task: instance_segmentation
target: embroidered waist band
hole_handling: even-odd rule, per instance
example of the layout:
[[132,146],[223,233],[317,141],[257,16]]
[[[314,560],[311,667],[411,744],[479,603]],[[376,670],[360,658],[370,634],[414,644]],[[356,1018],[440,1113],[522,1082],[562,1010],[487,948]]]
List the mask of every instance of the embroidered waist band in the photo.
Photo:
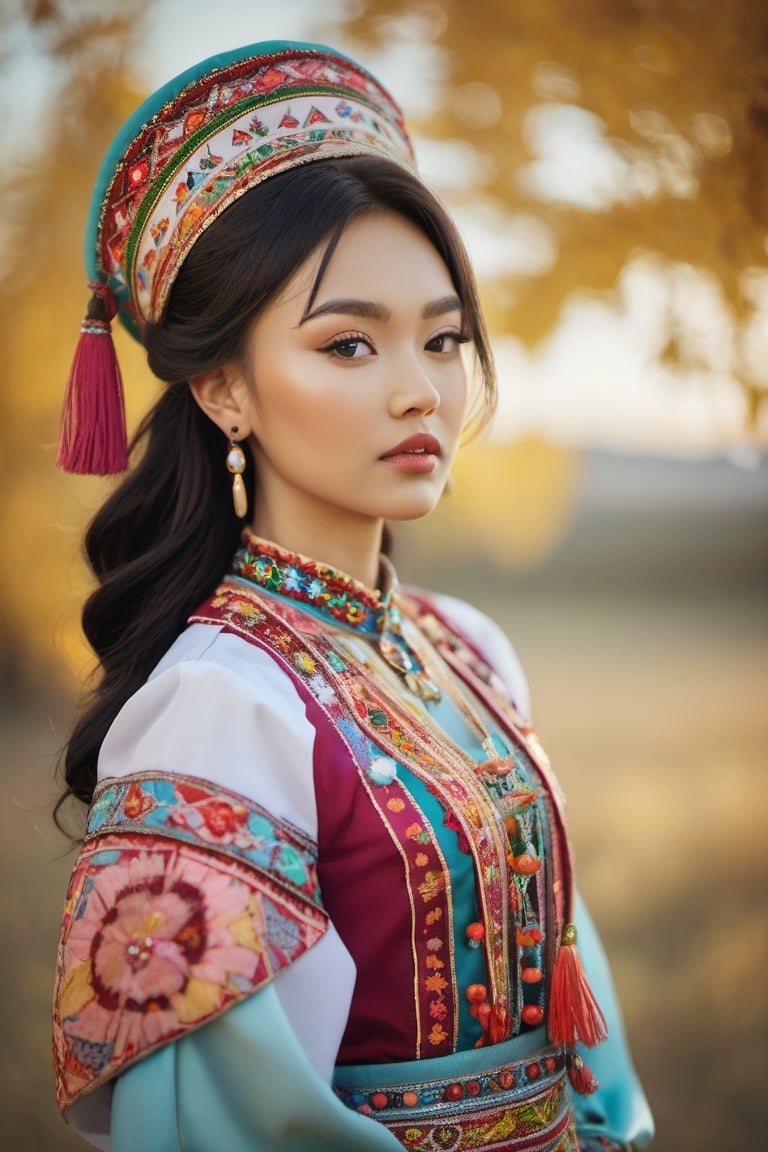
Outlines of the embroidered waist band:
[[336,1067],[333,1089],[348,1107],[369,1115],[385,1125],[410,1152],[427,1152],[437,1148],[450,1152],[466,1149],[482,1152],[498,1149],[532,1152],[574,1152],[578,1147],[565,1078],[565,1064],[562,1050],[548,1045],[543,1028],[500,1044],[440,1058],[393,1064]]

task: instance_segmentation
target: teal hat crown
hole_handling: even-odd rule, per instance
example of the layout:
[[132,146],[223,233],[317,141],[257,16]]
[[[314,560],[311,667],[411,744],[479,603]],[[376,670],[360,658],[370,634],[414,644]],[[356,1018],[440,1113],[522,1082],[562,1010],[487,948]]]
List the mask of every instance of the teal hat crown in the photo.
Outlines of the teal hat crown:
[[86,265],[90,281],[110,287],[122,322],[138,338],[145,323],[159,321],[178,270],[198,237],[230,203],[261,181],[297,165],[328,158],[369,154],[383,156],[412,169],[415,162],[400,108],[382,85],[362,67],[333,49],[316,44],[270,40],[211,57],[174,78],[147,99],[119,131],[102,164],[93,193],[86,233]]

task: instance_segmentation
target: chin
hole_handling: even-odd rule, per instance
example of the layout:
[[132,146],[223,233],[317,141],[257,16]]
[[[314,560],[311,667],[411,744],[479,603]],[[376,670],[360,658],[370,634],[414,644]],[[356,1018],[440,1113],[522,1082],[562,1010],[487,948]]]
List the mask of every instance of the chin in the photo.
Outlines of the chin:
[[406,522],[421,519],[429,515],[438,506],[442,493],[438,493],[418,498],[413,497],[391,502],[383,513],[382,518],[387,521],[400,522]]

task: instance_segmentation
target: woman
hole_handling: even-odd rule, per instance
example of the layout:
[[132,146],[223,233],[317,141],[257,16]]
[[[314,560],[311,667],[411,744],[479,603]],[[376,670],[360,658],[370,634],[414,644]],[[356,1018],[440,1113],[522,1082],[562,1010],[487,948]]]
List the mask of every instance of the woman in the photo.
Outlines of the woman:
[[[116,138],[96,182],[86,249],[94,295],[70,377],[59,462],[72,471],[117,471],[125,466],[124,423],[108,324],[116,311],[147,348],[150,366],[169,385],[138,433],[139,459],[88,530],[87,552],[100,584],[84,609],[84,629],[102,664],[103,678],[65,754],[68,793],[91,804],[88,828],[67,897],[54,1011],[54,1048],[60,1108],[94,1145],[115,1150],[504,1149],[554,1152],[647,1143],[652,1124],[625,1047],[604,961],[586,914],[576,908],[560,794],[529,725],[525,682],[512,650],[492,623],[458,600],[402,593],[382,548],[385,522],[421,518],[438,503],[467,417],[469,389],[460,344],[472,342],[482,385],[478,419],[493,408],[492,361],[470,266],[453,224],[417,176],[400,110],[376,81],[355,63],[323,46],[269,42],[213,58],[173,81],[143,105]],[[579,964],[573,919],[602,1012]],[[592,1060],[601,1089],[581,1053],[606,1035]]]

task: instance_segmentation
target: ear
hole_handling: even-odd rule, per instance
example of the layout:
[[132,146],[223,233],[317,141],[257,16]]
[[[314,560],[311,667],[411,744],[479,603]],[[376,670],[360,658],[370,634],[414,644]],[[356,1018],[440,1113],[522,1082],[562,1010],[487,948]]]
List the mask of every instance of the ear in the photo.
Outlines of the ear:
[[189,379],[189,386],[195,400],[204,413],[216,424],[227,437],[231,436],[233,427],[238,429],[238,440],[246,438],[251,435],[251,397],[247,383],[240,368],[231,362],[218,368]]

